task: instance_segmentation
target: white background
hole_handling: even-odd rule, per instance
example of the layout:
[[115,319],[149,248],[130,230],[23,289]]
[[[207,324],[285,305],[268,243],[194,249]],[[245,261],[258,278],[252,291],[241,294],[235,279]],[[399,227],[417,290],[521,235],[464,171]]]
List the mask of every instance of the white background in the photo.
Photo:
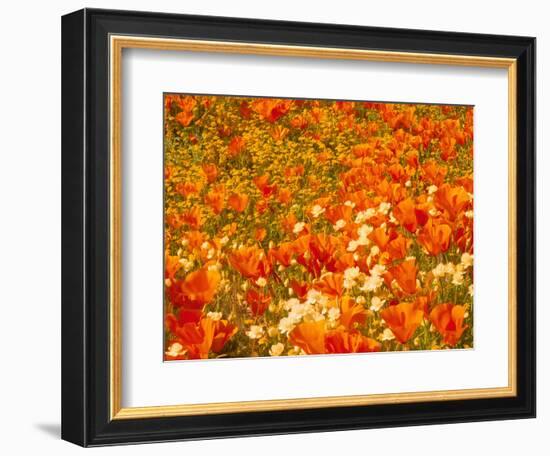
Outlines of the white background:
[[[123,376],[122,403],[123,407],[391,393],[508,386],[507,230],[494,231],[495,226],[507,226],[508,162],[507,70],[500,69],[372,62],[171,52],[132,49],[123,51],[123,93],[122,97],[123,147]],[[340,99],[387,100],[433,103],[460,103],[474,105],[474,180],[477,184],[475,195],[475,294],[474,298],[475,324],[474,350],[363,354],[343,356],[293,357],[213,360],[198,362],[159,362],[163,350],[162,323],[163,271],[162,182],[162,91],[179,92],[260,95]],[[159,388],[159,386],[182,384],[186,388]]]
[[[5,5],[0,18],[1,46],[3,61],[0,77],[0,149],[1,153],[0,186],[2,221],[0,228],[0,307],[0,342],[2,361],[0,381],[0,448],[4,454],[25,454],[38,451],[42,454],[73,454],[83,450],[59,440],[60,364],[60,15],[85,6],[250,17],[473,32],[529,35],[538,37],[538,81],[548,80],[548,42],[550,38],[543,1],[483,2],[466,0],[445,5],[438,1],[361,2],[341,0],[337,2],[281,0],[274,2],[206,0],[200,2],[124,0],[88,1],[84,3],[75,1],[37,2],[22,1]],[[179,452],[190,454],[253,454],[272,455],[308,453],[333,454],[344,449],[362,454],[451,455],[474,454],[544,454],[549,446],[546,434],[550,426],[550,396],[548,392],[550,339],[544,323],[550,316],[546,303],[549,299],[548,277],[550,268],[539,260],[538,325],[538,418],[534,420],[479,423],[332,433],[148,445],[90,450],[97,454],[173,454]],[[541,260],[550,254],[550,244],[542,234],[550,230],[547,208],[542,209],[550,190],[550,182],[541,178],[550,163],[544,154],[542,123],[550,114],[550,97],[540,82],[538,92],[538,202],[538,255]]]

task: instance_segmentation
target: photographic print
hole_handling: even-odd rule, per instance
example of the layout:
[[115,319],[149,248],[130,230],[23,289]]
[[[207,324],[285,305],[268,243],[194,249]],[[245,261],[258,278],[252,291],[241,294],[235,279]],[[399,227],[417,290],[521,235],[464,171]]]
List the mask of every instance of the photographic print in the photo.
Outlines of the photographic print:
[[473,106],[254,97],[165,93],[164,101],[164,361],[201,359],[262,357],[473,348],[473,254],[474,193],[473,172]]

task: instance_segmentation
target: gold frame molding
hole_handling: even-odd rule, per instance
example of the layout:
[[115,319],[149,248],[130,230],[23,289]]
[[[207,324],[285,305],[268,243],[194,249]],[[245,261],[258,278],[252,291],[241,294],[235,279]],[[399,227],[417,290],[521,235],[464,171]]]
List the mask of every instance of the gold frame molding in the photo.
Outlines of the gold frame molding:
[[[517,396],[517,340],[516,329],[517,307],[516,272],[516,152],[517,86],[516,73],[517,63],[515,59],[459,55],[451,55],[331,48],[175,39],[111,35],[109,44],[110,58],[110,319],[110,415],[112,420],[125,419],[166,417],[244,412],[301,409],[327,407],[474,399]],[[499,68],[508,69],[508,180],[509,184],[508,207],[508,386],[504,387],[365,395],[339,396],[275,400],[140,407],[121,407],[122,385],[121,358],[122,299],[121,241],[122,226],[121,207],[121,138],[122,50],[131,48],[140,49],[169,50],[314,58],[355,60]]]

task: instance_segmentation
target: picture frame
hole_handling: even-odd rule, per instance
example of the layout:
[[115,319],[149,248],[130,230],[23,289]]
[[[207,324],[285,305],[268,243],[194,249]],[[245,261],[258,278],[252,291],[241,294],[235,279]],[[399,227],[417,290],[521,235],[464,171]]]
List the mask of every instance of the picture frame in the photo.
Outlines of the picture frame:
[[[86,9],[63,16],[62,23],[62,439],[83,446],[93,446],[193,439],[327,431],[535,417],[535,301],[535,38],[244,19],[139,12]],[[503,158],[508,174],[509,193],[500,195],[509,211],[506,230],[508,283],[507,290],[507,386],[486,388],[442,389],[423,391],[358,395],[340,394],[299,399],[275,399],[125,407],[121,401],[124,386],[122,281],[123,215],[122,182],[125,174],[122,164],[122,56],[125,49],[143,49],[193,53],[288,57],[302,59],[387,62],[394,64],[433,65],[450,68],[498,68],[506,70],[508,103],[507,124],[508,156]]]

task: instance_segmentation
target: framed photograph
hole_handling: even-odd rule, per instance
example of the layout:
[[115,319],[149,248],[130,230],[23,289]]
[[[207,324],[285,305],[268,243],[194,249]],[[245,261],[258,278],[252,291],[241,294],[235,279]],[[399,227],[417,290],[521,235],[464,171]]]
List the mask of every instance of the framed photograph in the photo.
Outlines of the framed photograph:
[[62,438],[83,446],[535,417],[535,38],[86,9],[62,17]]

